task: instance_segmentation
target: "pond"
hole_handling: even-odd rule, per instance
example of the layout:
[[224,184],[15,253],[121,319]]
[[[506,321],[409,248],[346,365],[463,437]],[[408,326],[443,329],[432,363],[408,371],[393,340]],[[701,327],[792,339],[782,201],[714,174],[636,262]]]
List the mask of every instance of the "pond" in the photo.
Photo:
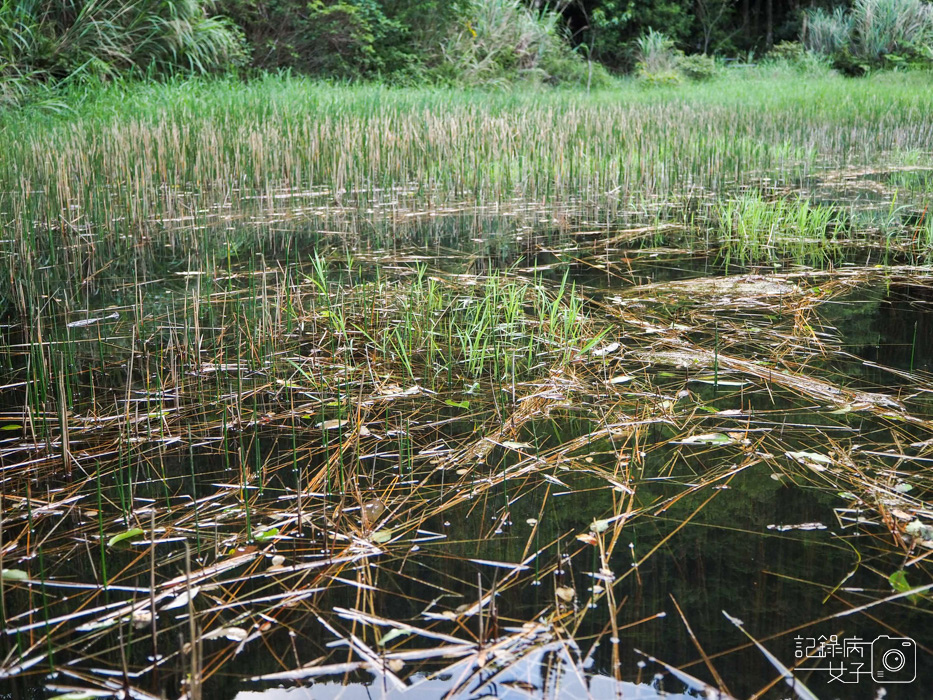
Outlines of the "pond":
[[[931,366],[933,275],[909,237],[895,242],[864,231],[888,188],[929,181],[921,172],[838,173],[803,183],[813,202],[764,188],[737,192],[730,209],[693,202],[694,220],[521,200],[493,206],[464,201],[417,209],[404,191],[382,208],[332,201],[330,192],[278,191],[289,204],[276,215],[207,213],[197,222],[160,222],[162,244],[132,259],[132,268],[89,276],[83,306],[52,267],[35,329],[5,325],[0,454],[4,488],[0,537],[3,691],[19,697],[164,696],[282,700],[309,698],[556,697],[685,698],[715,686],[735,697],[804,697],[800,683],[822,698],[912,698],[933,685],[929,621],[933,514],[927,510],[933,442]],[[783,236],[792,217],[820,237]],[[175,247],[181,227],[193,227],[194,249]]]

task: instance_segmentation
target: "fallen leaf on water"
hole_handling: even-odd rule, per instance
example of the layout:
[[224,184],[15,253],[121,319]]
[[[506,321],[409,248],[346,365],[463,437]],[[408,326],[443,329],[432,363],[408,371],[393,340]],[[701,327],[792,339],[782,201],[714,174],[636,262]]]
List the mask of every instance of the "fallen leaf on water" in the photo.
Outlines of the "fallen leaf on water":
[[615,352],[620,349],[621,345],[617,342],[613,342],[603,348],[592,351],[592,355],[596,357],[603,357]]
[[723,445],[730,444],[735,441],[727,435],[720,433],[709,433],[690,436],[681,440],[673,440],[670,444],[695,445]]
[[391,641],[399,637],[409,635],[411,634],[413,630],[407,627],[397,628],[391,630],[381,637],[376,643],[380,646],[384,646]]
[[243,641],[249,636],[247,630],[237,627],[222,627],[205,633],[202,637],[203,640],[209,640],[223,638],[233,641]]
[[180,608],[186,605],[198,595],[199,591],[199,587],[193,587],[188,591],[184,591],[173,599],[173,600],[161,608],[163,610],[168,610]]
[[609,527],[611,521],[607,519],[599,519],[593,521],[590,526],[590,530],[595,533],[601,533],[606,531]]
[[564,602],[568,603],[573,601],[575,594],[575,589],[571,587],[562,586],[558,586],[555,590],[557,597]]
[[528,443],[511,441],[504,441],[499,444],[503,447],[510,449],[518,450],[527,448],[532,446]]
[[377,498],[368,501],[363,504],[361,508],[361,522],[364,529],[368,530],[372,528],[386,509],[384,502]]
[[621,384],[626,383],[632,381],[635,377],[628,375],[621,375],[610,378],[607,383],[611,385]]
[[816,471],[826,471],[827,467],[824,465],[831,465],[833,462],[831,458],[821,454],[812,452],[798,451],[800,452],[785,452],[786,456]]
[[28,580],[29,576],[27,572],[19,569],[3,569],[0,574],[0,578],[5,581],[21,581]]
[[393,534],[391,529],[384,529],[372,533],[371,537],[371,541],[376,544],[381,544],[386,543],[391,540]]
[[349,419],[332,419],[319,423],[315,424],[315,427],[322,430],[332,430],[337,429],[349,423]]
[[254,539],[258,542],[267,542],[272,540],[276,538],[279,533],[279,528],[273,527],[254,533]]

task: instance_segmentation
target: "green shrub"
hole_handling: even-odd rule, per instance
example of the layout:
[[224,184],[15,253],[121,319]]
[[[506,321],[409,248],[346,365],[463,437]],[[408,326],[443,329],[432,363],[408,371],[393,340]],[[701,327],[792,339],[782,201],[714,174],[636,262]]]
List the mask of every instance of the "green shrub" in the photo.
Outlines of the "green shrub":
[[237,65],[246,58],[241,34],[227,19],[208,16],[201,0],[154,0],[78,2],[74,0],[51,0],[44,2],[0,2],[0,103],[13,104],[20,102],[40,85],[100,81],[132,70],[148,74],[184,72],[206,73]]
[[684,76],[693,81],[701,82],[710,80],[716,76],[718,69],[715,59],[709,56],[702,54],[693,54],[695,55],[681,56],[677,62],[677,68]]
[[812,10],[806,13],[802,39],[809,50],[832,58],[835,66],[848,73],[860,73],[876,68],[928,65],[933,57],[933,5],[923,0],[855,0],[850,12],[839,6],[831,15],[822,10]]
[[831,14],[820,8],[809,10],[805,13],[802,34],[802,43],[806,49],[827,56],[832,56],[850,44],[853,22],[844,7],[837,7]]
[[852,24],[852,51],[854,55],[871,64],[876,65],[883,62],[886,57],[892,54],[915,55],[920,47],[933,41],[933,5],[921,0],[856,0],[851,10]]
[[649,27],[648,31],[636,40],[637,53],[636,69],[639,76],[645,76],[667,74],[676,72],[678,63],[683,54],[674,48],[674,42],[666,35]]
[[590,70],[581,56],[571,51],[562,32],[562,24],[559,14],[547,11],[537,12],[529,9],[519,0],[471,0],[465,11],[461,28],[450,37],[444,47],[444,63],[441,74],[450,82],[464,84],[506,85],[520,80],[527,80],[557,84],[568,83],[585,84]]
[[298,72],[336,78],[372,77],[401,70],[415,61],[414,48],[406,44],[407,28],[400,21],[387,16],[382,3],[375,0],[275,0],[258,4],[249,0],[220,0],[216,10],[231,17],[243,30],[253,49],[252,66],[263,69],[290,69]]
[[665,71],[658,71],[651,73],[647,73],[639,71],[637,75],[639,82],[646,87],[673,87],[681,84],[683,80],[682,74],[675,70],[667,70]]
[[805,47],[799,42],[785,41],[777,44],[768,52],[767,58],[771,60],[782,61],[786,61],[791,63],[799,61],[803,59],[806,53]]

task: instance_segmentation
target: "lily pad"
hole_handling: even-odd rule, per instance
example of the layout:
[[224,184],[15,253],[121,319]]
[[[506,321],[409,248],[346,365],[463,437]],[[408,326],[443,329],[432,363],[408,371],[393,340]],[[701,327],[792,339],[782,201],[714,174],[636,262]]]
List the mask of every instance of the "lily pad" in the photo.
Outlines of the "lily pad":
[[828,456],[813,452],[802,451],[792,452],[785,452],[786,456],[796,461],[808,466],[817,465],[833,465],[833,460]]
[[[898,593],[904,593],[911,590],[912,586],[908,583],[906,573],[902,570],[898,570],[891,574],[888,579],[892,589]],[[917,594],[912,594],[907,596],[908,600],[915,604],[920,600],[920,596]]]
[[394,639],[403,636],[409,635],[413,632],[412,628],[405,627],[403,628],[396,628],[391,630],[381,637],[376,643],[380,646],[384,646]]

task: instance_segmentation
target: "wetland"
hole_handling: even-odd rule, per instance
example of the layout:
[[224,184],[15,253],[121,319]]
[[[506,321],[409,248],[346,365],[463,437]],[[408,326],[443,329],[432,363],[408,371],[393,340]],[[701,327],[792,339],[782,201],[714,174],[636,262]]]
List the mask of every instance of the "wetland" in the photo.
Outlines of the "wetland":
[[[918,698],[933,687],[933,638],[927,633],[933,586],[933,315],[933,218],[933,96],[925,77],[895,75],[863,80],[762,78],[668,90],[629,86],[606,92],[497,93],[325,86],[281,77],[245,84],[203,81],[113,90],[64,114],[6,114],[0,124],[0,484],[0,690],[11,697],[286,698],[660,697],[865,698]],[[819,645],[833,638],[864,641],[871,663],[835,677]],[[879,684],[878,666],[895,640],[910,640],[916,653]]]

